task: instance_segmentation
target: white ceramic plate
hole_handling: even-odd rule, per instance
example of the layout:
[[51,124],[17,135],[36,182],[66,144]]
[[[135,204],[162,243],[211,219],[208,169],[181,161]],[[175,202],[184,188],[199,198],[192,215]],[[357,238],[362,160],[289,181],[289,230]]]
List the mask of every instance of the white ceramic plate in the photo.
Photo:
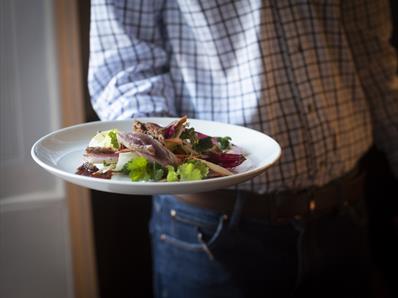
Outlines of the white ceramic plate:
[[[33,159],[42,167],[51,173],[58,176],[67,181],[92,189],[114,193],[143,195],[164,194],[183,194],[208,191],[225,188],[248,180],[262,173],[280,157],[281,149],[278,143],[267,135],[254,130],[239,126],[209,121],[189,119],[190,127],[194,127],[196,131],[212,136],[230,136],[233,143],[242,149],[247,160],[240,167],[240,172],[231,176],[214,178],[197,181],[177,182],[131,182],[127,176],[116,175],[110,180],[82,176],[75,174],[76,169],[82,164],[82,155],[92,137],[99,131],[116,128],[123,131],[130,131],[133,120],[113,121],[100,121],[81,124],[58,130],[43,137],[34,144],[31,151]],[[174,118],[140,118],[139,121],[157,123],[164,126],[177,119]]]

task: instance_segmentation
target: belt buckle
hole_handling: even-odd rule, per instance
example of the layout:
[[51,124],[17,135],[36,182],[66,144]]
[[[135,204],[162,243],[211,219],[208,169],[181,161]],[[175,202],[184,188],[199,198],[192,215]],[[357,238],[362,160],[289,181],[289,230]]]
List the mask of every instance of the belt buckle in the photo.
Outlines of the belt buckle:
[[297,193],[298,198],[297,199],[305,201],[302,203],[306,206],[303,209],[302,213],[297,212],[293,217],[294,219],[299,220],[306,220],[311,218],[314,214],[318,207],[315,195],[315,191],[312,187],[301,191]]
[[[292,220],[301,220],[311,218],[314,214],[318,208],[315,196],[314,189],[310,188],[308,189],[302,190],[286,194],[278,193],[274,194],[274,196],[271,201],[274,202],[273,206],[269,206],[270,214],[270,219],[272,223],[277,224],[281,224],[290,222]],[[290,196],[294,196],[296,200],[303,200],[304,208],[300,208],[296,212],[292,212],[292,215],[287,217],[283,217],[278,214],[278,207],[282,204],[284,200],[288,200]],[[298,204],[299,206],[303,206],[302,204]]]
[[317,209],[317,204],[313,189],[312,191],[311,189],[309,192],[309,195],[307,199],[307,216],[309,217],[313,216],[315,212]]
[[306,208],[305,213],[303,217],[306,220],[310,220],[314,218],[316,214],[316,213],[319,209],[318,202],[317,203],[316,189],[313,187],[308,189],[306,199]]

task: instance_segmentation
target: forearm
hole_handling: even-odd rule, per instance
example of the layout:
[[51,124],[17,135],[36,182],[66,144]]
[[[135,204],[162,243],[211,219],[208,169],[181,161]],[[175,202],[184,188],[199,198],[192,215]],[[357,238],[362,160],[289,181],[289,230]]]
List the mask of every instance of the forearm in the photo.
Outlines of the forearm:
[[94,108],[102,120],[123,119],[140,116],[169,115],[175,114],[173,101],[174,97],[173,88],[168,71],[167,55],[162,46],[162,40],[159,27],[159,11],[156,1],[148,1],[143,5],[138,5],[137,1],[127,1],[123,7],[116,1],[108,1],[96,0],[92,2],[90,38],[90,57],[88,82],[91,99]]

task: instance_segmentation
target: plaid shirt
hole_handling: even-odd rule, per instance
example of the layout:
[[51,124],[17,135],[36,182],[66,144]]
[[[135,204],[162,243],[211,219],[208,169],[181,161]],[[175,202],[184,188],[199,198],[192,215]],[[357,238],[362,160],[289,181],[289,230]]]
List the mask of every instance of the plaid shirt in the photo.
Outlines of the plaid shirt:
[[349,171],[374,142],[386,153],[398,174],[398,106],[396,84],[396,56],[388,41],[391,32],[388,6],[384,1],[364,0],[337,1],[257,0],[248,1],[154,0],[133,0],[117,1],[93,0],[91,15],[89,86],[93,106],[102,120],[121,119],[146,116],[187,115],[192,118],[205,119],[242,125],[262,131],[276,139],[282,146],[282,156],[279,162],[258,177],[240,186],[260,193],[304,188],[325,184]]

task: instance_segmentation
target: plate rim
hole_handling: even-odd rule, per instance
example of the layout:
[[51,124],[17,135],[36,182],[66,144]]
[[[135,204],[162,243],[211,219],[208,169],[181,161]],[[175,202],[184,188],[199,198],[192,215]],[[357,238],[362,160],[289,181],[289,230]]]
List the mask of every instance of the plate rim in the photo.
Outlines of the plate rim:
[[[232,179],[231,177],[238,179],[243,176],[247,176],[250,172],[249,178],[244,181],[246,181],[258,175],[259,172],[264,172],[269,167],[276,163],[280,159],[282,152],[280,144],[272,137],[260,131],[247,127],[229,123],[191,118],[188,118],[188,121],[192,120],[209,123],[216,123],[229,126],[238,127],[256,132],[263,135],[276,145],[277,151],[272,161],[268,164],[261,167],[235,174],[231,176],[217,177],[208,179],[188,181],[166,182],[144,181],[135,182],[119,180],[103,179],[79,175],[62,170],[49,165],[40,159],[36,153],[39,144],[55,135],[71,130],[77,129],[81,127],[98,125],[99,123],[116,122],[131,122],[135,120],[144,121],[147,119],[168,119],[171,121],[179,119],[178,117],[138,117],[133,119],[98,121],[85,122],[58,129],[39,138],[31,147],[31,156],[36,163],[46,170],[64,179],[63,177],[67,177],[73,179],[78,179],[82,181],[93,182],[104,185],[121,186],[155,186],[167,188],[168,186],[172,188],[178,185],[184,186],[188,185],[208,183],[209,182],[215,183],[219,181],[221,182]],[[84,187],[92,189],[87,186]]]

